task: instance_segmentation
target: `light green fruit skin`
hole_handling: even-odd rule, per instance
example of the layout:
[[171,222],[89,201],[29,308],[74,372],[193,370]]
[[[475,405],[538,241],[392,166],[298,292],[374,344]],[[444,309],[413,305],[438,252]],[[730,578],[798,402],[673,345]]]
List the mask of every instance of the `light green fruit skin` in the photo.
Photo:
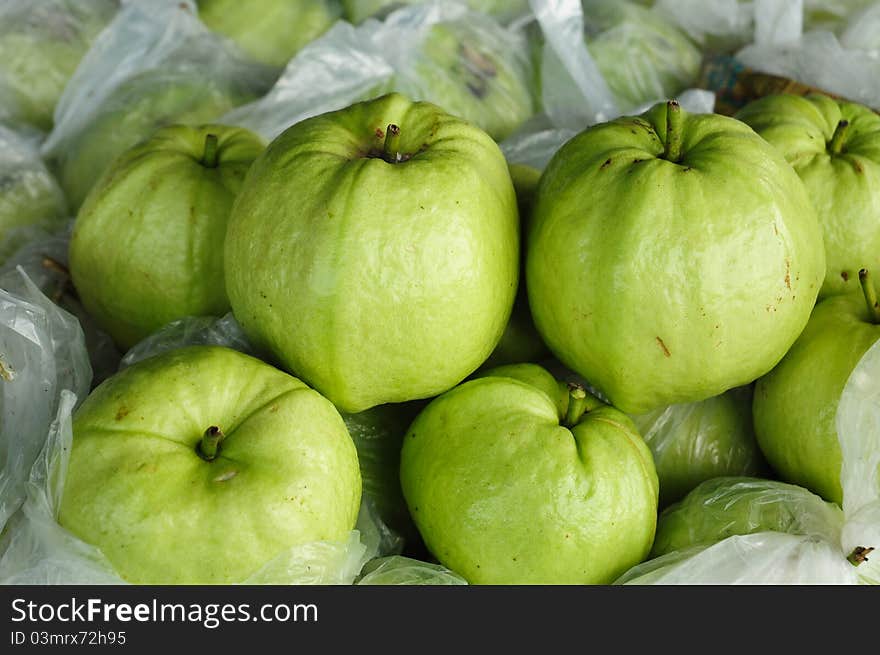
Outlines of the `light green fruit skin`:
[[499,142],[508,136],[536,112],[536,102],[529,84],[532,77],[525,39],[492,23],[474,20],[472,15],[462,19],[433,25],[414,58],[412,70],[394,77],[389,84],[391,89],[415,98],[436,103],[448,112],[476,124]]
[[[223,255],[226,228],[232,204],[253,161],[266,148],[262,138],[245,129],[212,124],[194,127],[178,125],[161,128],[147,141],[120,156],[97,183],[77,214],[69,249],[71,278],[85,309],[124,351],[171,321],[188,316],[221,316],[231,309],[225,290]],[[212,168],[203,162],[208,134],[217,136],[217,163]]]
[[[287,370],[294,371],[345,411],[353,414],[377,405],[433,397],[460,382],[486,359],[499,340],[510,315],[518,279],[519,227],[514,189],[501,151],[486,133],[428,103],[413,103],[397,93],[299,122],[274,140],[249,172],[230,219],[225,247],[226,285],[234,314],[250,338],[273,352]],[[410,160],[392,164],[367,154],[382,151],[387,125],[400,125],[400,152],[415,153]]]
[[707,480],[691,491],[685,498],[664,510],[660,515],[651,554],[653,558],[701,544],[710,545],[732,536],[771,531],[797,535],[821,535],[837,542],[844,521],[842,511],[839,507],[800,487],[782,482],[742,476],[729,476]]
[[658,13],[630,3],[622,3],[617,0],[585,0],[584,5],[587,47],[618,104],[625,110],[643,105],[649,102],[672,97],[684,89],[694,85],[697,79],[702,61],[702,52],[681,29]]
[[[858,272],[861,268],[880,271],[880,117],[869,108],[852,102],[839,101],[823,95],[801,96],[786,94],[769,96],[753,101],[738,112],[737,117],[747,123],[783,154],[799,174],[816,209],[823,232],[827,265],[826,275],[819,298],[859,289]],[[840,120],[849,121],[841,152],[833,155],[829,145]]]
[[754,423],[757,441],[768,462],[782,479],[803,486],[832,502],[841,503],[843,494],[840,481],[842,455],[835,425],[838,403],[850,374],[864,354],[880,336],[880,326],[869,321],[864,297],[861,290],[844,295],[831,296],[817,304],[805,329],[786,355],[773,370],[756,382],[753,406]]
[[638,415],[668,404],[699,401],[751,382],[770,370],[783,356],[807,322],[825,272],[824,250],[818,221],[801,180],[781,155],[743,123],[725,116],[682,113],[682,159],[678,165],[662,158],[666,135],[666,103],[662,103],[640,117],[624,117],[589,128],[566,143],[555,155],[541,178],[527,245],[526,280],[533,319],[546,344],[561,362],[596,386],[618,409]]
[[[223,347],[197,346],[178,349],[139,362],[106,380],[93,391],[74,415],[73,442],[59,516],[60,524],[81,539],[99,548],[124,580],[137,584],[228,584],[242,581],[276,556],[297,545],[320,540],[344,541],[356,522],[360,502],[361,484],[356,451],[342,418],[330,402],[298,380],[254,358]],[[217,426],[225,433],[217,459],[205,462],[195,451],[206,428]]]
[[751,408],[753,394],[751,387],[741,387],[696,403],[663,407],[646,414],[630,416],[652,452],[660,484],[660,508],[665,507],[683,497],[703,481],[721,476],[756,476],[769,472],[755,438]]
[[245,2],[238,0],[197,0],[200,19],[211,29],[231,39],[248,55],[257,61],[273,67],[284,67],[300,49],[323,34],[341,16],[341,8],[336,1],[312,0],[305,2],[301,0],[261,0]]
[[627,416],[607,405],[588,412],[572,430],[560,426],[558,409],[545,392],[510,377],[489,377],[469,381],[433,400],[414,422],[406,436],[401,457],[401,482],[412,516],[429,550],[442,564],[462,575],[470,584],[608,584],[627,569],[643,561],[651,547],[656,524],[658,485],[651,454]]
[[236,106],[254,97],[246,91],[216,84],[213,80],[197,80],[189,72],[184,78],[173,76],[166,79],[161,71],[150,71],[130,79],[113,93],[93,120],[56,154],[49,158],[50,168],[55,172],[72,208],[78,210],[91,189],[107,168],[127,150],[147,139],[158,129],[173,124],[199,125],[211,122]]
[[[536,362],[548,357],[550,353],[534,325],[531,315],[525,281],[525,250],[522,248],[519,283],[510,319],[498,344],[481,368],[491,367],[524,362]],[[526,234],[536,191],[541,172],[535,168],[522,164],[510,164],[509,169],[516,194],[522,234]]]
[[568,384],[555,378],[548,370],[541,365],[529,362],[522,363],[501,365],[495,367],[479,371],[471,377],[475,378],[496,377],[506,377],[518,380],[544,392],[554,403],[560,416],[565,416],[569,403],[569,389]]

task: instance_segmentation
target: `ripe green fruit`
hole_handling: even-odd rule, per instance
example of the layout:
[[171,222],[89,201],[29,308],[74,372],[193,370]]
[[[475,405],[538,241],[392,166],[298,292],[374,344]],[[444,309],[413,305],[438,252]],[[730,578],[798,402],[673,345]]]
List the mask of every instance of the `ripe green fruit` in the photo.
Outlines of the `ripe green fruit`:
[[571,139],[556,153],[541,178],[527,244],[526,279],[533,319],[546,344],[561,362],[590,382],[617,407],[631,414],[645,413],[661,406],[701,400],[749,383],[770,370],[782,357],[807,323],[825,272],[821,231],[803,183],[781,154],[739,120],[715,114],[688,114],[672,102],[659,104],[641,116],[621,118],[593,126]]
[[173,124],[197,125],[210,123],[235,106],[256,97],[244,89],[215,79],[197,78],[190,71],[179,74],[158,69],[144,72],[131,78],[121,85],[105,100],[94,119],[48,159],[49,167],[55,171],[73,209],[78,210],[88,193],[107,168],[123,153],[147,139],[159,128]]
[[396,93],[299,122],[280,135],[256,161],[232,210],[225,246],[226,285],[234,314],[250,338],[273,353],[281,363],[331,399],[343,412],[355,413],[382,404],[432,397],[459,383],[486,359],[500,339],[510,314],[518,279],[519,234],[516,200],[506,163],[498,146],[485,132],[429,103],[412,102]]
[[681,498],[703,481],[721,476],[756,476],[764,473],[767,467],[755,438],[751,408],[753,394],[751,386],[737,388],[706,400],[663,407],[646,414],[630,416],[652,452],[660,484],[660,508],[665,507]]
[[737,116],[778,149],[798,172],[816,209],[823,231],[827,269],[820,297],[857,290],[859,269],[880,270],[880,116],[867,107],[817,94],[805,97],[789,94],[765,96],[752,102],[738,112]]
[[861,274],[865,289],[826,298],[817,304],[806,327],[786,355],[773,370],[757,381],[753,406],[755,431],[758,443],[767,460],[783,480],[805,487],[832,502],[843,503],[843,494],[840,480],[842,455],[835,422],[839,400],[849,377],[861,358],[880,336],[880,317],[875,306],[876,296],[869,277]]
[[273,67],[284,67],[301,48],[324,33],[341,16],[341,8],[335,0],[313,0],[306,2],[299,0],[251,0],[245,3],[238,0],[197,0],[199,18],[211,29],[231,39],[248,55],[257,61]]
[[72,279],[84,307],[121,348],[125,350],[169,322],[186,316],[221,315],[230,310],[224,282],[223,251],[227,223],[232,204],[254,159],[265,149],[263,139],[244,129],[218,125],[190,126],[176,125],[160,129],[149,140],[121,155],[95,186],[77,215],[70,246],[70,268]]
[[224,347],[195,346],[176,349],[144,360],[114,375],[96,388],[74,414],[72,447],[59,515],[61,525],[82,540],[99,548],[122,578],[134,584],[227,584],[240,582],[294,546],[320,540],[345,541],[356,524],[362,489],[356,452],[342,418],[330,402],[298,380],[254,358]]
[[550,374],[531,364],[523,372],[512,366],[462,384],[435,399],[418,415],[406,435],[401,455],[401,483],[411,514],[428,548],[439,561],[474,584],[607,584],[646,557],[653,539],[657,516],[658,482],[650,452],[627,415],[585,393],[581,387],[573,388],[563,408],[558,401],[558,384]]

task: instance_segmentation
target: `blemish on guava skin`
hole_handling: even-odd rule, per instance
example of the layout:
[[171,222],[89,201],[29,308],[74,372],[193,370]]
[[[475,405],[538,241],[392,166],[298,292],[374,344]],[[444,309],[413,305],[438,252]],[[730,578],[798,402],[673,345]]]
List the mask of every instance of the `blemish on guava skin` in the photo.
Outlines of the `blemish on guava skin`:
[[786,265],[786,272],[784,280],[787,288],[791,291],[790,272],[790,261],[786,259],[785,263]]
[[271,413],[277,413],[278,409],[279,411],[279,406],[276,404],[271,407],[269,411]]
[[379,128],[376,128],[374,133],[375,133],[376,138],[380,139],[384,139],[385,134],[383,129]]
[[858,161],[854,160],[853,161],[853,166],[856,172],[856,173],[861,174],[864,172],[862,166]]
[[611,165],[613,159],[609,158],[600,166],[600,170],[602,170],[606,168]]
[[847,271],[842,271],[840,275],[844,282],[847,282],[849,278],[849,275]]
[[233,478],[237,475],[238,471],[236,470],[229,470],[212,479],[215,482],[224,482],[229,480]]
[[671,353],[664,342],[661,337],[657,336],[656,339],[657,342],[663,352],[664,356],[668,358],[671,356]]
[[120,421],[126,417],[130,412],[131,410],[123,405],[120,407],[115,416],[115,421]]

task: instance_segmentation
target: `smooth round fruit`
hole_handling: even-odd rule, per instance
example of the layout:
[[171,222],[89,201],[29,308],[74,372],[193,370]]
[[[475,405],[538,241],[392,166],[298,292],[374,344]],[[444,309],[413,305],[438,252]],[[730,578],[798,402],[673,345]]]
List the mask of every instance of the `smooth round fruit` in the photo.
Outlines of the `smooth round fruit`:
[[96,184],[78,213],[70,244],[70,267],[73,283],[85,308],[122,349],[127,349],[172,320],[189,316],[222,315],[230,310],[224,282],[223,250],[227,224],[232,204],[254,159],[263,151],[265,144],[260,137],[244,129],[220,125],[187,126],[177,125],[160,129],[148,141],[124,153]]
[[751,102],[738,112],[737,116],[778,149],[792,165],[802,179],[817,213],[822,229],[826,255],[827,271],[819,297],[859,290],[858,271],[862,268],[880,271],[880,116],[868,107],[816,94],[805,97],[791,94],[781,94],[764,97]]
[[634,415],[666,405],[702,400],[749,383],[767,372],[780,360],[806,324],[826,270],[821,231],[803,183],[781,154],[741,121],[717,114],[688,114],[671,102],[659,104],[641,116],[620,118],[590,127],[566,143],[554,156],[541,178],[527,244],[526,279],[532,316],[547,346],[563,364],[589,381],[618,408]]
[[234,315],[250,338],[273,353],[285,368],[303,378],[346,412],[356,413],[377,405],[432,397],[454,386],[477,368],[497,345],[511,312],[518,279],[519,229],[515,194],[504,158],[496,143],[483,131],[429,103],[414,103],[397,93],[299,122],[274,140],[249,172],[230,219],[225,248],[226,284]]
[[[342,418],[330,402],[298,380],[254,358],[224,347],[194,346],[169,351],[134,364],[97,386],[74,415],[72,445],[59,516],[59,524],[82,540],[99,548],[122,578],[134,584],[228,584],[240,582],[292,547],[320,540],[345,541],[356,524],[362,486],[356,452]],[[210,444],[223,434],[212,460]]]
[[404,494],[414,520],[429,550],[440,562],[474,584],[607,584],[646,557],[653,539],[657,513],[658,485],[651,454],[627,416],[582,392],[562,413],[547,390],[501,374],[470,380],[435,399],[416,417],[405,438],[401,456],[401,480]]

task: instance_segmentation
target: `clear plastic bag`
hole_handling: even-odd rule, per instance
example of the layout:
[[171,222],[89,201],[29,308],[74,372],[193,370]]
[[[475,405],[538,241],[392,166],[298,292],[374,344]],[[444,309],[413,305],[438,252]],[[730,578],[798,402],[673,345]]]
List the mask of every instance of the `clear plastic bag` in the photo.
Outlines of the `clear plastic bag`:
[[783,483],[730,478],[706,482],[661,515],[653,558],[635,567],[615,582],[622,584],[880,584],[880,472],[880,341],[867,351],[849,377],[837,408],[836,425],[843,456],[841,479],[844,492],[842,509],[805,490]]
[[653,454],[660,484],[660,508],[678,500],[703,481],[722,476],[755,476],[769,472],[754,435],[751,410],[752,391],[750,387],[740,387],[704,401],[668,406],[643,415],[631,416]]
[[12,125],[26,124],[47,132],[52,126],[54,109],[69,79],[94,40],[118,9],[121,0],[5,0],[0,6],[0,121]]
[[847,23],[840,35],[840,41],[843,47],[850,50],[860,50],[873,59],[880,59],[880,1],[852,17]]
[[442,565],[425,562],[402,556],[391,556],[382,558],[377,558],[367,563],[363,570],[363,574],[355,584],[361,585],[467,585],[466,581],[460,576]]
[[790,24],[769,37],[748,45],[736,53],[736,58],[745,66],[764,73],[790,78],[805,85],[825,91],[874,108],[880,108],[880,87],[875,83],[880,77],[880,59],[870,55],[870,51],[862,49],[861,41],[851,34],[843,42],[832,30],[812,30],[802,33],[802,26]]
[[268,90],[277,74],[267,67],[243,59],[224,38],[212,32],[198,20],[192,0],[129,0],[97,39],[82,61],[65,89],[56,109],[54,127],[42,147],[42,153],[66,193],[71,209],[76,210],[98,178],[119,154],[146,138],[157,128],[170,123],[203,123],[213,121],[236,106],[253,100]]
[[29,278],[21,267],[0,276],[0,531],[24,499],[28,473],[45,441],[47,433],[58,411],[61,391],[68,390],[82,399],[88,391],[92,376],[83,334],[78,321],[44,295]]
[[[342,0],[344,18],[354,24],[358,24],[369,18],[380,18],[402,6],[423,3],[427,0]],[[474,11],[490,15],[501,22],[506,23],[520,18],[529,12],[528,0],[464,0],[468,7]]]
[[41,159],[38,144],[0,124],[0,266],[16,250],[37,235],[57,230],[63,226],[68,214],[66,200],[58,184]]
[[435,2],[395,10],[382,21],[370,19],[356,27],[342,20],[321,37],[305,47],[293,58],[272,90],[264,98],[227,113],[220,121],[246,127],[271,140],[291,125],[304,119],[391,91],[398,91],[416,100],[432,101],[450,112],[473,122],[497,139],[504,138],[536,112],[531,63],[524,33],[505,28],[488,16],[472,12],[458,2]]

